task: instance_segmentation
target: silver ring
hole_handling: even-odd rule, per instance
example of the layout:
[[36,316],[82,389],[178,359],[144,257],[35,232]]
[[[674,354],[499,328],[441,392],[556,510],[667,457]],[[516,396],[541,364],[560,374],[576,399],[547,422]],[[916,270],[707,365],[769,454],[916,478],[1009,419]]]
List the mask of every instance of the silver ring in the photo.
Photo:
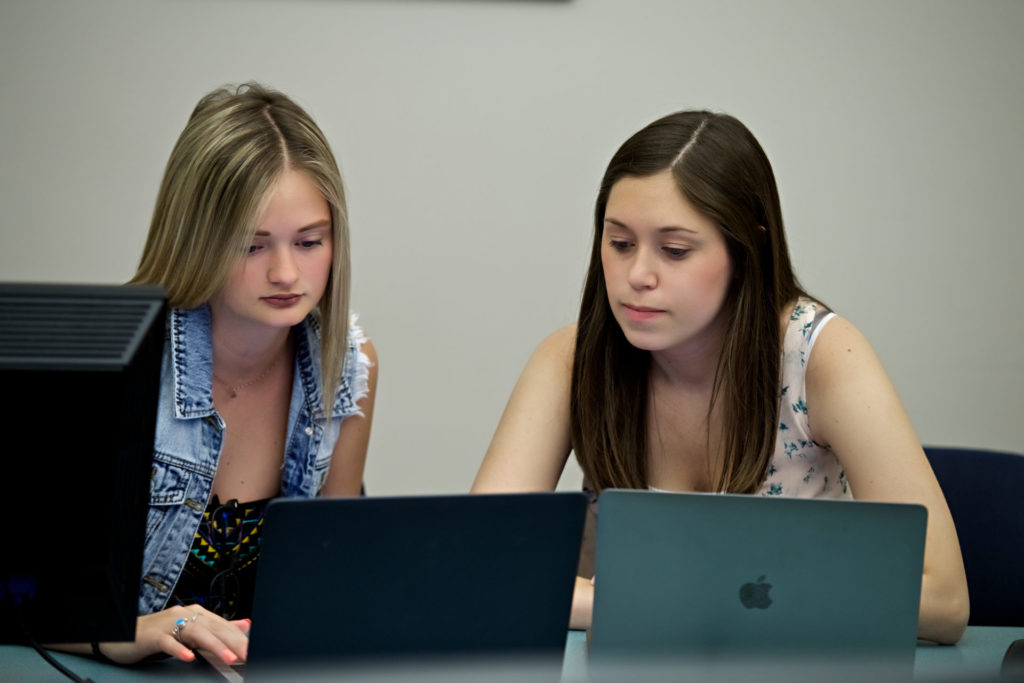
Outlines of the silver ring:
[[198,618],[199,614],[197,613],[188,618],[182,618],[177,620],[174,625],[171,632],[172,636],[180,643],[185,644],[181,637],[182,632],[186,626],[193,622]]

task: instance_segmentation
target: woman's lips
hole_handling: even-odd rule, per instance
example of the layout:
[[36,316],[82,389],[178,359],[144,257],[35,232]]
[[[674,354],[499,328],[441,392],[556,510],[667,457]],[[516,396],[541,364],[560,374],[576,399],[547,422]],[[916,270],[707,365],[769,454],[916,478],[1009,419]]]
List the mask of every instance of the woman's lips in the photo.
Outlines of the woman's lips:
[[639,306],[627,304],[623,304],[626,317],[633,322],[645,322],[657,317],[665,313],[664,309],[659,309],[643,306]]
[[303,295],[298,294],[282,294],[262,298],[263,301],[272,306],[278,308],[287,308],[294,305],[300,301]]

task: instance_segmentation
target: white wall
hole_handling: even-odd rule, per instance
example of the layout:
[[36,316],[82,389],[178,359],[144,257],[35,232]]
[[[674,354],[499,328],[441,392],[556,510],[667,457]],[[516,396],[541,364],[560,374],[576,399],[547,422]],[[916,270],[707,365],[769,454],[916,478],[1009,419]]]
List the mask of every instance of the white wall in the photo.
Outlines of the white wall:
[[354,302],[381,355],[379,398],[366,480],[372,494],[466,491],[522,364],[541,337],[574,317],[589,243],[593,197],[605,163],[625,137],[663,113],[696,106],[728,111],[749,125],[774,161],[798,273],[808,288],[862,328],[882,355],[924,442],[1024,450],[1024,292],[1021,196],[1024,192],[1024,5],[1016,0],[799,1],[573,0],[569,2],[288,0],[185,2],[169,0],[1,0],[0,25],[0,280],[122,282],[133,273],[166,157],[197,98],[217,85],[256,78],[283,90],[309,108],[334,144],[350,194],[354,258]]

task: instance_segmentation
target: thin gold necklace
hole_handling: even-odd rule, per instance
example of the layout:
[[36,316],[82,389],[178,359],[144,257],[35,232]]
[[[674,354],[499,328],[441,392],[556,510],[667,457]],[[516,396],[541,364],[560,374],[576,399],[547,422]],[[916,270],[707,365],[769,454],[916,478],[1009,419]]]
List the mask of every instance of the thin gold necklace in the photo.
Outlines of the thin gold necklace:
[[230,399],[237,398],[239,390],[249,387],[258,383],[267,377],[280,361],[280,355],[276,355],[278,356],[256,377],[248,381],[234,385],[230,384],[214,372],[212,377],[228,390]]

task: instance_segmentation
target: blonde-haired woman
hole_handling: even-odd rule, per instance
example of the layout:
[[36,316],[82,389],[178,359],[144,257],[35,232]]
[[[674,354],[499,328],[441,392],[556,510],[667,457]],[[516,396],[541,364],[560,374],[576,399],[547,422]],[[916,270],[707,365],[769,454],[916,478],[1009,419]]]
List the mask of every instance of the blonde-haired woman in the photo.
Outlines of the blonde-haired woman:
[[281,93],[250,82],[235,89],[218,89],[200,100],[169,158],[148,237],[133,283],[157,283],[166,289],[171,307],[167,327],[136,640],[132,643],[93,643],[94,654],[126,664],[161,652],[189,662],[197,648],[210,651],[229,664],[246,658],[248,621],[263,509],[276,496],[359,495],[361,487],[376,387],[376,353],[348,312],[349,250],[345,198],[338,166],[324,135],[305,111]]

